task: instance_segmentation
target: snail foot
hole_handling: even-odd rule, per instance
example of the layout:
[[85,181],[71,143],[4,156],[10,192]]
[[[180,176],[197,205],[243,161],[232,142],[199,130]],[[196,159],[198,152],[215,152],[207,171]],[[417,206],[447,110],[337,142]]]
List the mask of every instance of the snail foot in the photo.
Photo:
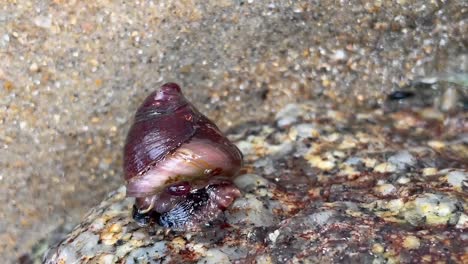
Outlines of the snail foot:
[[161,226],[174,229],[183,229],[188,225],[193,226],[198,219],[197,213],[208,205],[210,197],[208,193],[206,188],[202,188],[191,192],[190,192],[184,200],[176,204],[176,206],[167,212],[161,214],[158,222]]

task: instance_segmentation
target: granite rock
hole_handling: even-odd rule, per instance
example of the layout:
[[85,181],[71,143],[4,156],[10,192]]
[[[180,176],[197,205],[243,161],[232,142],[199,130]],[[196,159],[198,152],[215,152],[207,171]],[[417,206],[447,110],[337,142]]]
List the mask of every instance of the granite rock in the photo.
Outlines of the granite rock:
[[[286,127],[277,125],[276,120],[271,124],[242,126],[232,130],[230,135],[245,153],[246,166],[234,182],[242,191],[242,196],[217,220],[206,225],[201,232],[176,232],[156,226],[140,227],[131,218],[133,199],[125,197],[125,186],[113,192],[100,204],[94,208],[70,234],[46,255],[46,263],[241,263],[328,263],[345,262],[376,263],[441,262],[464,263],[467,259],[467,233],[468,148],[461,138],[466,127],[453,126],[442,120],[433,120],[420,113],[429,109],[403,109],[396,112],[368,109],[354,113],[320,102],[306,102],[295,105],[297,120]],[[464,122],[468,119],[467,113],[461,112],[451,117]],[[402,117],[412,117],[414,122],[400,123]],[[316,129],[306,136],[304,127]],[[272,161],[256,165],[258,160]],[[434,126],[442,129],[426,129]],[[286,145],[289,151],[282,151]]]

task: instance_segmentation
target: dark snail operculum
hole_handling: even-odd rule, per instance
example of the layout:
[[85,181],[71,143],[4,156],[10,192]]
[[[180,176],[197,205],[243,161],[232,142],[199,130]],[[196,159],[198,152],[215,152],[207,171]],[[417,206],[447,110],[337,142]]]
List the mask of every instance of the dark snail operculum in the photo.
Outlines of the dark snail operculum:
[[159,225],[170,228],[175,230],[194,229],[201,223],[208,223],[217,218],[219,212],[225,210],[236,198],[240,196],[240,191],[236,188],[232,188],[232,183],[225,182],[227,183],[220,183],[207,186],[189,193],[185,199],[175,205],[170,211],[163,213],[159,216]]
[[210,221],[214,219],[234,201],[240,194],[239,190],[233,185],[230,179],[237,174],[243,164],[242,155],[238,148],[223,135],[215,124],[197,110],[182,94],[179,85],[172,83],[168,83],[149,95],[138,109],[132,126],[129,131],[124,149],[124,169],[127,186],[127,196],[136,197],[134,219],[142,219],[140,223],[147,223],[150,216],[161,225],[175,229],[192,229],[204,221]]

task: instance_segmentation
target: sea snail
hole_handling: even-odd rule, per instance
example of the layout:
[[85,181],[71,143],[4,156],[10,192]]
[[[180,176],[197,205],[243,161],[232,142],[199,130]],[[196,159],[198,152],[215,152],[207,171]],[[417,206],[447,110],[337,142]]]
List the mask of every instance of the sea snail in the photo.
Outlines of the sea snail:
[[135,114],[134,121],[128,133],[124,149],[124,172],[128,196],[136,198],[133,216],[135,220],[141,224],[155,222],[163,226],[176,230],[189,230],[194,229],[215,219],[240,196],[240,192],[230,180],[238,173],[243,164],[243,156],[239,149],[224,136],[215,124],[197,110],[183,95],[179,86],[174,83],[166,83],[148,96],[140,106]]

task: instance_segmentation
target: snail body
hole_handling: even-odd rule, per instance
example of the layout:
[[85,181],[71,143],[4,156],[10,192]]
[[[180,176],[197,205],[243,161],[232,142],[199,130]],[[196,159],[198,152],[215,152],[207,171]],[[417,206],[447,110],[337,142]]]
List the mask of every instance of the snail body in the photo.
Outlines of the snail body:
[[192,228],[204,219],[198,215],[210,215],[212,220],[229,206],[240,193],[238,189],[229,180],[236,175],[242,166],[242,155],[238,148],[223,135],[215,124],[197,110],[183,95],[179,86],[173,83],[167,83],[149,95],[138,109],[133,123],[128,133],[124,149],[124,171],[128,196],[136,198],[135,207],[137,211],[135,219],[149,219],[143,215],[151,215],[154,221],[164,226],[176,229]]
[[237,188],[232,188],[231,183],[227,182],[222,183],[213,184],[189,193],[185,199],[177,204],[169,211],[160,215],[158,223],[162,226],[176,230],[187,229],[196,229],[198,224],[203,222],[206,223],[211,221],[217,218],[219,212],[225,210],[240,194]]

